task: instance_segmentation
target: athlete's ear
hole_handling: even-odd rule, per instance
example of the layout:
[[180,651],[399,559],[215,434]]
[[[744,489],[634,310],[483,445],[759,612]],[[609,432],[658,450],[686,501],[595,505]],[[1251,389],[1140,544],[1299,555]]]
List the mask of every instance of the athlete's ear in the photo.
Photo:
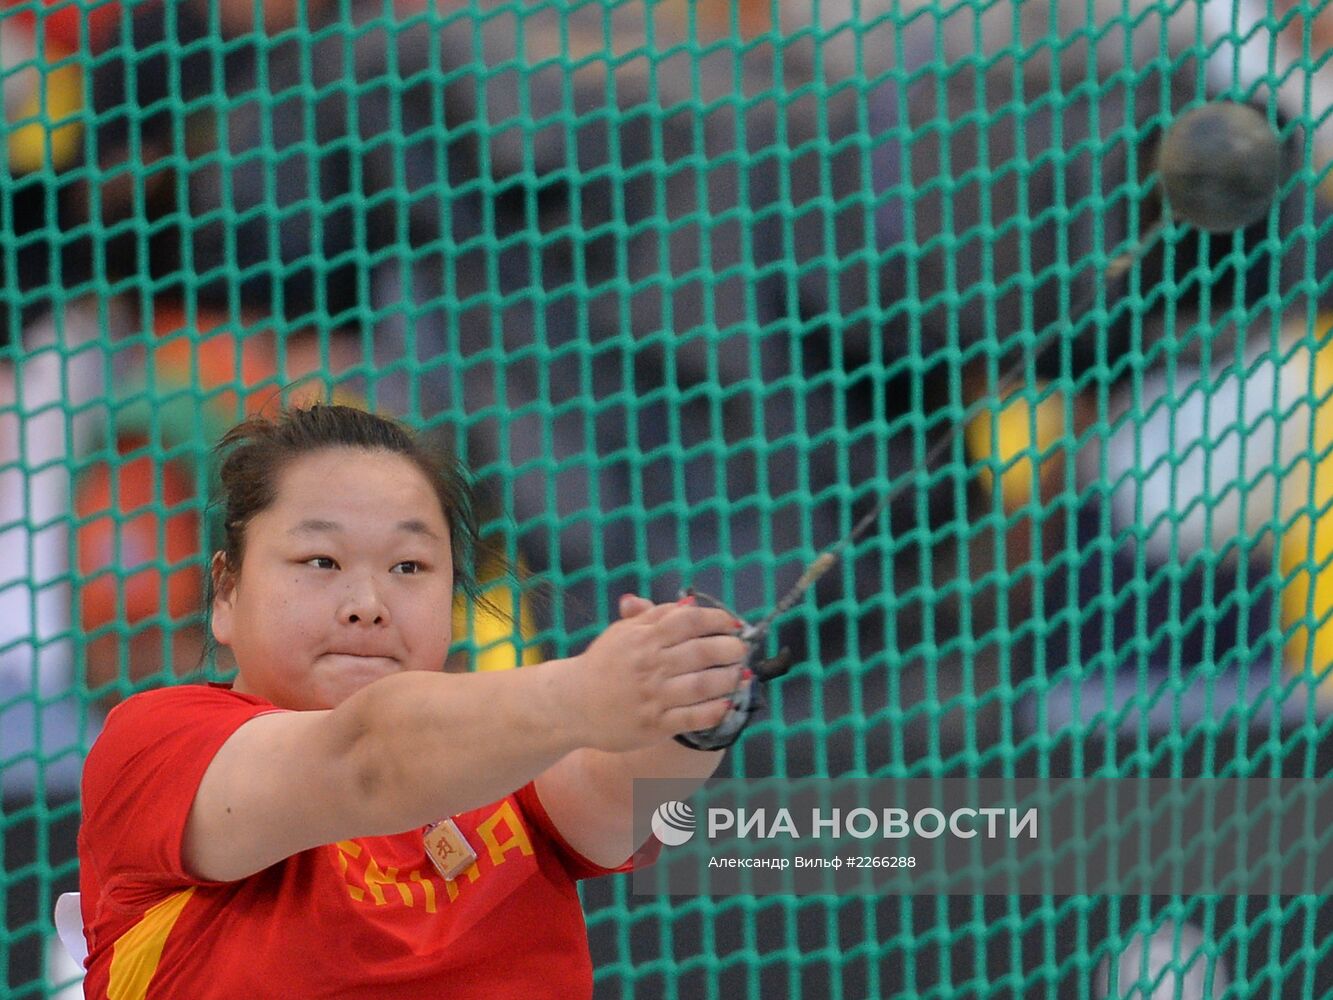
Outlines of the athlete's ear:
[[228,567],[224,551],[217,551],[212,558],[210,567],[213,593],[211,612],[211,628],[214,639],[221,645],[230,647],[232,634],[236,579],[236,573]]

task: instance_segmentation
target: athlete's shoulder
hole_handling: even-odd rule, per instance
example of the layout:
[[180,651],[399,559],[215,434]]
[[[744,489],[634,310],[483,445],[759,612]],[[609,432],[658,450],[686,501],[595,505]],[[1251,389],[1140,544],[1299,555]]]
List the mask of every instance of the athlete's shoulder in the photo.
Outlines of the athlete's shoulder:
[[123,779],[128,770],[160,778],[162,768],[180,769],[182,756],[202,755],[208,759],[234,730],[256,715],[275,710],[270,703],[260,698],[235,692],[225,685],[185,684],[137,693],[112,709],[84,761],[83,786],[85,801],[96,801],[97,795],[109,792]]
[[253,716],[277,709],[264,699],[231,690],[229,686],[214,684],[182,684],[135,694],[112,709],[85,762],[85,773],[104,759],[113,760],[128,755],[135,756],[145,748],[165,740],[190,745],[200,740],[212,741],[214,732],[228,733]]
[[265,699],[234,691],[229,685],[213,683],[189,683],[154,689],[135,694],[112,709],[106,720],[107,727],[133,721],[137,723],[154,716],[179,720],[181,712],[235,709],[240,710],[256,707],[273,707]]

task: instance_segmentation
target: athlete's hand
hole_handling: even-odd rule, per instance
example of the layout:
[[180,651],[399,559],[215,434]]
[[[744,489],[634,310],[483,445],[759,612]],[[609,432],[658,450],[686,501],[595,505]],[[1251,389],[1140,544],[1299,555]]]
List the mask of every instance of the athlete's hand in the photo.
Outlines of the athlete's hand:
[[621,601],[622,620],[608,627],[582,654],[572,659],[561,690],[571,698],[572,711],[582,713],[582,744],[606,751],[625,751],[653,745],[682,732],[717,726],[727,711],[729,695],[737,689],[748,647],[739,637],[737,624],[728,612],[687,603],[655,605],[641,598],[630,597]]

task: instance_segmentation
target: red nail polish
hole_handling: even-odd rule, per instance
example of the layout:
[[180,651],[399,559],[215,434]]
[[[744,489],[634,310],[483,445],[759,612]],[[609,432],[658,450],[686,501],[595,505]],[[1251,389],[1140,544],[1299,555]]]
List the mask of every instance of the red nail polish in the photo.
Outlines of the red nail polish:
[[749,667],[743,668],[741,676],[743,681],[752,679],[754,675],[753,671]]
[[696,604],[697,599],[695,595],[687,595],[680,599],[678,603],[681,605],[692,605]]

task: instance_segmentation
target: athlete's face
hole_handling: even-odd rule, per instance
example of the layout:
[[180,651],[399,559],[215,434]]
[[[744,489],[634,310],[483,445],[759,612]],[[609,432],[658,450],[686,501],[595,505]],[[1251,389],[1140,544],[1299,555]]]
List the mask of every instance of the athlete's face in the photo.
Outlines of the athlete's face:
[[391,452],[332,448],[304,456],[288,464],[278,478],[275,502],[246,526],[240,574],[220,580],[213,606],[213,633],[219,643],[232,648],[239,670],[235,688],[292,709],[330,709],[362,687],[382,677],[407,670],[441,670],[451,642],[453,570],[447,522],[429,481],[409,459]]

